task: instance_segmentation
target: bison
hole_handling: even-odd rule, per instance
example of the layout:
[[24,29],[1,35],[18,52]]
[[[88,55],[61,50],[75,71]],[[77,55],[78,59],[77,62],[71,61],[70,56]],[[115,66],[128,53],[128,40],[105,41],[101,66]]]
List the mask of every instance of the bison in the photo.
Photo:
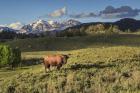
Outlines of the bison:
[[69,57],[68,55],[48,55],[44,57],[43,60],[45,61],[43,61],[45,68],[45,72],[48,72],[46,71],[47,69],[50,70],[50,67],[53,66],[57,67],[58,71],[62,66],[64,64],[66,64]]

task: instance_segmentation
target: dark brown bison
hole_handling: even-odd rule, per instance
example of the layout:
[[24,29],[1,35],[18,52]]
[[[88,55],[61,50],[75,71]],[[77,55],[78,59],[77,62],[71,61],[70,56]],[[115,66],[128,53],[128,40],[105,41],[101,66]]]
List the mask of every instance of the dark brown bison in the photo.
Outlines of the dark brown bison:
[[48,68],[49,71],[51,66],[56,66],[58,70],[62,67],[63,64],[66,64],[69,57],[68,55],[49,55],[45,56],[43,60],[45,61],[43,61],[45,68],[45,72]]

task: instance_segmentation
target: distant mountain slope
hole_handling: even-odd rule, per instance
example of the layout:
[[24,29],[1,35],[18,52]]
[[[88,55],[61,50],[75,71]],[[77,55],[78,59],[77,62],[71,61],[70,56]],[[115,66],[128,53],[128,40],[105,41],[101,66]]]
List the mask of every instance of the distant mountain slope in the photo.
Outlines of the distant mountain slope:
[[11,32],[16,32],[17,30],[12,29],[12,28],[0,26],[0,32],[4,31]]
[[120,28],[118,29],[125,31],[123,30],[128,30],[129,29],[131,31],[138,31],[136,30],[140,29],[140,20],[137,20],[129,18],[124,18],[126,19],[122,19],[114,23],[116,25]]
[[114,22],[98,22],[84,23],[80,25],[72,27],[66,29],[65,31],[71,29],[75,30],[76,29],[86,28],[83,30],[85,30],[90,26],[95,26],[101,24],[106,28],[109,28],[111,26],[117,26],[119,30],[126,32],[124,31],[129,30],[132,32],[135,32],[140,29],[140,20],[136,20],[131,18],[125,18],[118,21]]

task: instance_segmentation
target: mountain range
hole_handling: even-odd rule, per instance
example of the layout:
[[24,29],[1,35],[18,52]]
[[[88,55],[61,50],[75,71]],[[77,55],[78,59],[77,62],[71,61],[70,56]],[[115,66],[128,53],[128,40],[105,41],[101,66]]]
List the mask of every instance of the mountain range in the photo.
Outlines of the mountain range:
[[65,29],[69,27],[73,27],[74,26],[79,25],[82,23],[76,20],[71,19],[66,21],[61,22],[53,21],[52,20],[48,21],[42,20],[38,20],[32,23],[25,25],[24,25],[19,29],[18,30],[7,26],[0,26],[0,31],[10,31],[18,33],[24,33],[29,34],[30,33],[35,34],[42,33],[48,31],[60,31]]
[[135,32],[140,31],[140,20],[138,20],[131,18],[123,18],[125,19],[121,19],[117,21],[113,22],[97,22],[83,23],[80,25],[72,27],[70,27],[66,29],[65,30],[65,31],[69,31],[70,29],[74,31],[79,30],[83,28],[85,29],[83,30],[87,30],[88,27],[93,26],[97,26],[102,24],[104,27],[104,28],[108,28],[112,26],[114,26],[118,27],[118,29],[124,32],[126,31]]
[[86,23],[82,23],[76,20],[71,19],[66,21],[61,22],[53,21],[38,20],[30,24],[24,25],[18,30],[14,29],[13,29],[9,27],[0,26],[0,32],[5,31],[10,31],[18,33],[24,33],[28,34],[31,33],[35,34],[42,33],[48,31],[60,31],[71,28],[83,27],[87,27],[91,25],[104,24],[106,26],[108,26],[113,25],[118,26],[119,29],[123,31],[128,30],[129,28],[129,30],[134,32],[135,31],[139,30],[140,28],[140,20],[136,20],[131,18],[125,18],[118,21],[114,22],[96,22]]
[[53,21],[49,21],[39,20],[30,24],[26,25],[25,25],[20,29],[19,33],[40,33],[48,31],[60,31],[65,29],[69,27],[73,27],[74,26],[82,24],[81,23],[81,22],[74,20],[70,19],[72,20],[65,21],[60,23],[61,22]]
[[134,32],[140,29],[140,20],[138,20],[131,18],[123,18],[125,19],[121,19],[115,22],[94,22],[81,25],[81,26],[86,25],[92,25],[103,24],[107,27],[112,25],[113,26],[117,26],[119,30],[126,32],[124,31],[129,30],[132,32]]

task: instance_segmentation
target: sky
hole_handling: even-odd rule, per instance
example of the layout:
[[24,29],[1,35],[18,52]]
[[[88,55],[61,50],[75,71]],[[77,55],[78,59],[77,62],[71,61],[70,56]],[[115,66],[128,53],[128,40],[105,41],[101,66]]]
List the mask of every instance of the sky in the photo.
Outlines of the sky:
[[7,25],[15,26],[23,24],[27,24],[35,21],[40,19],[49,20],[55,20],[59,21],[71,19],[75,19],[80,21],[82,22],[86,22],[105,21],[115,21],[122,18],[134,18],[139,20],[140,18],[140,0],[0,0],[0,25]]

